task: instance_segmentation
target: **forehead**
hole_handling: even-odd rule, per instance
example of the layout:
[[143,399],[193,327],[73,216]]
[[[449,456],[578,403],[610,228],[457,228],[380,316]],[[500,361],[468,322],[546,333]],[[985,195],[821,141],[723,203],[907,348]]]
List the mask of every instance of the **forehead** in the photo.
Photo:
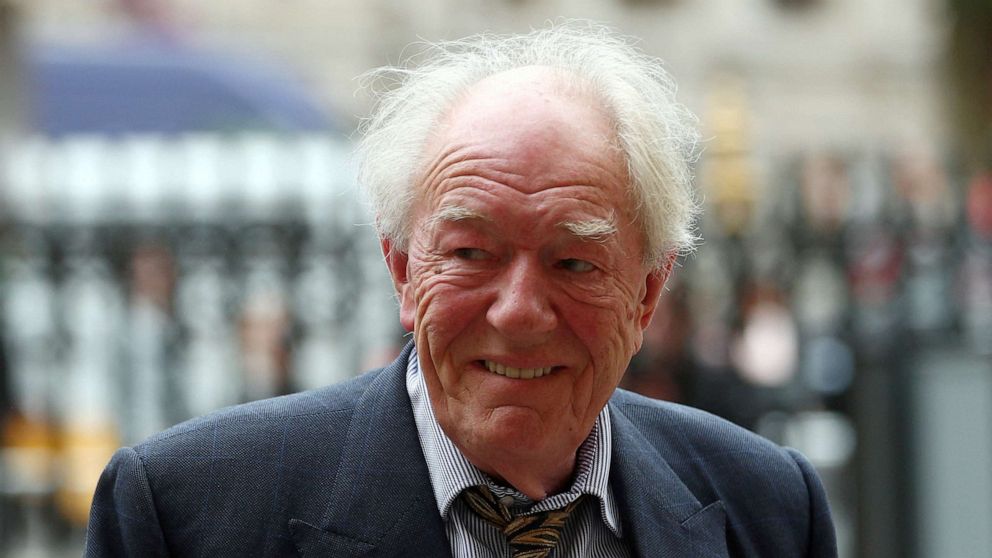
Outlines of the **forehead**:
[[[587,90],[570,83],[551,68],[526,67],[490,76],[471,87],[451,108],[440,123],[425,150],[426,165],[421,184],[421,198],[427,207],[440,207],[441,198],[453,191],[467,186],[485,189],[489,194],[503,196],[537,196],[564,187],[580,198],[608,205],[625,214],[628,183],[625,157],[619,148],[612,120],[601,102]],[[472,194],[463,190],[458,195]]]

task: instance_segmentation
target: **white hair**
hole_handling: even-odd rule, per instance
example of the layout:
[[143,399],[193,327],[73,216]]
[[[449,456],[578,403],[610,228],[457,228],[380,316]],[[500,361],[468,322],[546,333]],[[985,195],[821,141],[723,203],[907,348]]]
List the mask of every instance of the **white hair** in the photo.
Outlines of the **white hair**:
[[625,156],[640,227],[646,237],[645,261],[659,265],[670,252],[690,252],[696,242],[695,221],[699,208],[692,182],[692,165],[695,159],[698,136],[695,117],[675,100],[676,85],[659,61],[634,48],[632,41],[599,24],[571,21],[517,35],[482,34],[455,41],[428,44],[402,66],[375,69],[366,76],[376,102],[373,112],[361,125],[362,138],[357,147],[359,181],[373,206],[379,235],[389,239],[399,250],[407,250],[411,224],[410,211],[416,195],[416,183],[425,163],[425,145],[431,133],[461,94],[474,84],[491,75],[526,66],[549,66],[573,78],[601,101],[613,119],[619,145]]

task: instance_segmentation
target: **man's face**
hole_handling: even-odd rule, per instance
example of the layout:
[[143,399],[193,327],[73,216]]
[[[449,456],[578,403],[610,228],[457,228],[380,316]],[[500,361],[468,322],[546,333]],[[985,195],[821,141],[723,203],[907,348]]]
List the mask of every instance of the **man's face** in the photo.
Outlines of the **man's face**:
[[626,163],[616,147],[610,121],[591,98],[563,92],[546,69],[527,68],[494,76],[477,84],[451,111],[428,147],[428,164],[414,209],[408,253],[402,254],[383,246],[400,296],[402,322],[414,335],[431,402],[441,427],[478,467],[492,473],[512,462],[536,457],[570,460],[617,385],[632,355],[637,351],[667,274],[644,265],[644,239],[627,192]]

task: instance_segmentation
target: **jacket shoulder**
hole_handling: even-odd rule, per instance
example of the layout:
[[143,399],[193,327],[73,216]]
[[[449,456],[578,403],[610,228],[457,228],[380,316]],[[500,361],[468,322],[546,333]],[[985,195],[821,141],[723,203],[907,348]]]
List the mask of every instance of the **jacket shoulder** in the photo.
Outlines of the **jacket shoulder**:
[[675,403],[656,400],[624,390],[618,390],[610,402],[611,406],[629,420],[657,449],[676,451],[676,455],[664,455],[677,461],[683,460],[678,456],[692,456],[691,460],[699,460],[711,455],[721,459],[733,452],[744,452],[795,468],[795,463],[785,449],[765,438],[727,420],[702,410]]
[[[90,514],[104,524],[113,523],[100,517],[121,516],[123,511],[143,506],[154,510],[155,526],[171,555],[291,555],[294,551],[287,521],[293,517],[320,518],[326,505],[326,492],[334,479],[354,411],[380,370],[325,388],[231,407],[179,424],[133,447],[120,450],[105,472],[95,498],[102,504]],[[93,548],[116,544],[113,537],[91,530]]]
[[326,420],[348,420],[350,413],[368,385],[381,370],[375,370],[340,383],[313,390],[241,404],[221,409],[176,425],[152,436],[135,446],[135,450],[142,456],[156,453],[174,446],[192,443],[203,437],[213,438],[217,430],[236,430],[248,438],[254,433],[263,437],[268,427],[277,427],[287,421],[306,422],[306,418],[319,416]]
[[651,445],[703,506],[721,501],[727,515],[728,541],[733,555],[750,556],[781,555],[781,541],[792,541],[790,548],[806,549],[801,555],[819,557],[836,556],[836,546],[829,509],[823,487],[814,469],[798,451],[786,448],[726,420],[701,410],[673,403],[658,401],[619,389],[610,402],[615,422],[629,421],[642,443]]

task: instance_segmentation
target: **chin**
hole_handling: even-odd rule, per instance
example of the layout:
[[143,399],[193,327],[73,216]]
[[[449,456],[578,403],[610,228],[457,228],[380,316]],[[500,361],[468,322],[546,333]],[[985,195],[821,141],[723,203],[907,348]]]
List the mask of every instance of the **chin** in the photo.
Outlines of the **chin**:
[[472,438],[478,441],[482,447],[493,448],[504,454],[516,454],[531,458],[537,453],[553,451],[555,446],[563,444],[562,427],[545,423],[534,410],[520,407],[502,407],[493,411],[483,425],[472,433]]

